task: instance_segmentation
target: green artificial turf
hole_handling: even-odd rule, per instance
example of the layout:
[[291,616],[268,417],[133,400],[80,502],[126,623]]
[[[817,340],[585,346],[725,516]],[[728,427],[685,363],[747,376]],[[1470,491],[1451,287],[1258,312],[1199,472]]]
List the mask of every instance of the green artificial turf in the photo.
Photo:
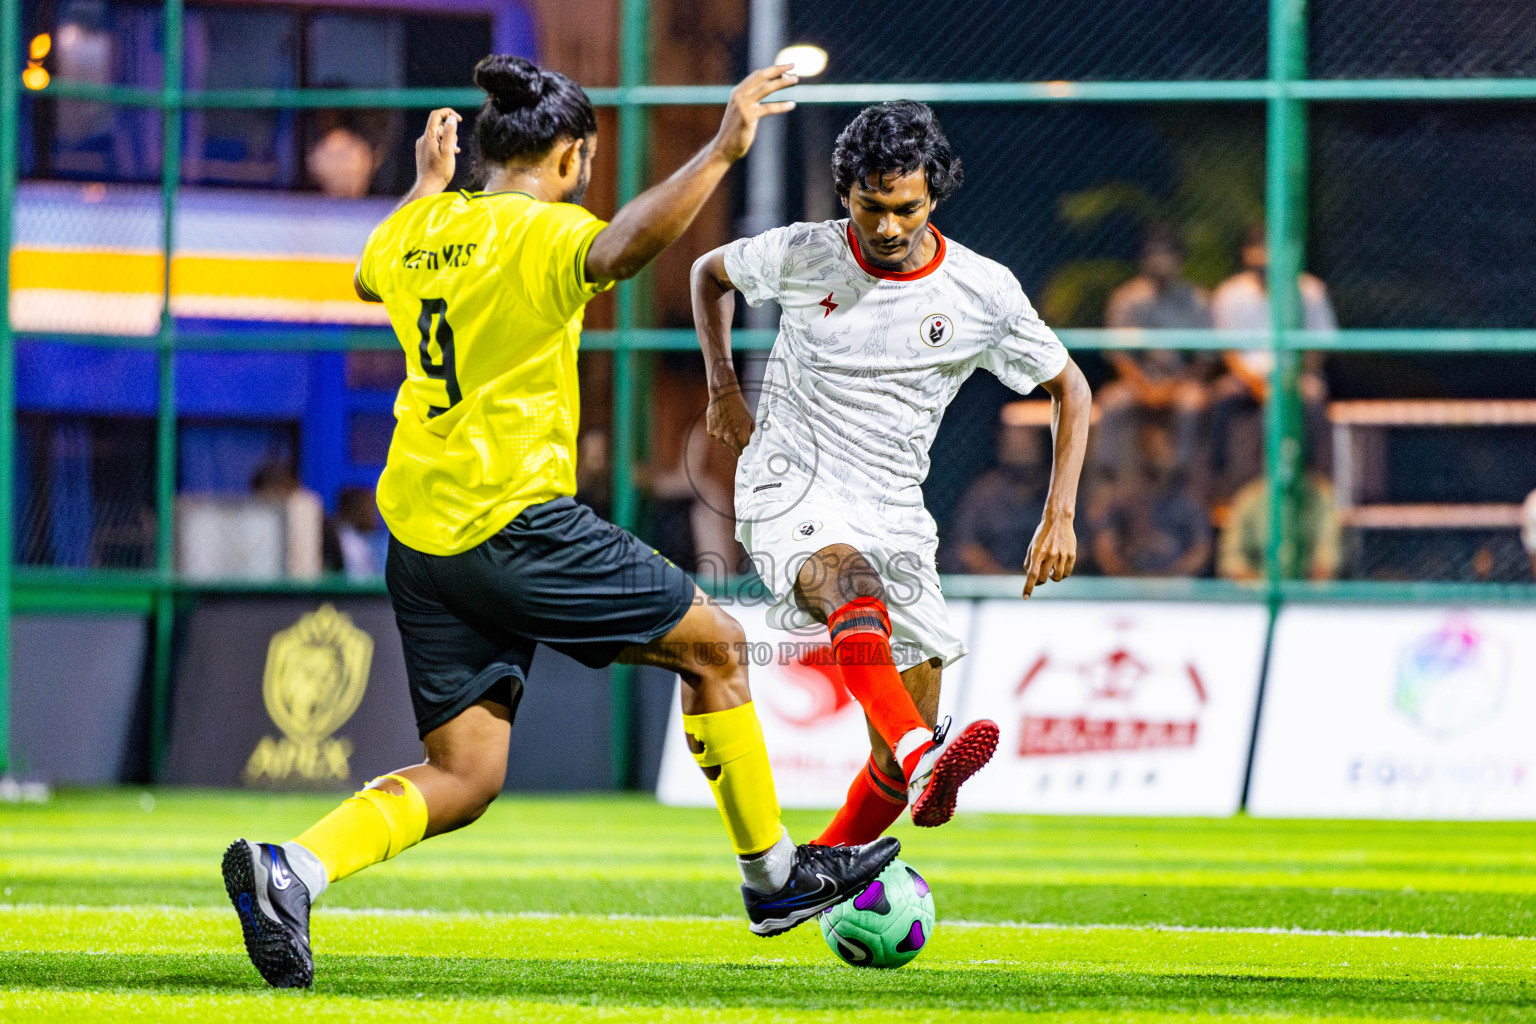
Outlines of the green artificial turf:
[[[1072,818],[962,817],[939,831],[899,830],[906,858],[932,882],[940,925],[924,954],[900,972],[854,970],[833,959],[813,924],[771,941],[750,936],[741,915],[733,863],[714,811],[665,809],[643,798],[503,799],[474,827],[433,841],[332,888],[314,917],[317,985],[304,994],[267,990],[245,958],[218,874],[219,854],[233,836],[286,840],[334,804],[333,798],[172,791],[65,792],[46,806],[0,806],[0,1020],[227,1020],[260,1016],[328,1020],[842,1021],[860,1009],[879,1021],[1044,1019],[1069,1021],[1304,1020],[1455,1021],[1536,1020],[1536,825]],[[791,832],[809,837],[826,815],[790,813]]]

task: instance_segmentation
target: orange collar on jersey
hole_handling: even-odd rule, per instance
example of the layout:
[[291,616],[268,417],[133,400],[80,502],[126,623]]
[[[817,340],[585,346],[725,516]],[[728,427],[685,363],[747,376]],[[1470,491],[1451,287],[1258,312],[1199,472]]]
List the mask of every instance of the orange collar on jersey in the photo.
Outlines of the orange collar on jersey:
[[937,240],[937,249],[932,259],[925,265],[915,270],[906,272],[896,272],[884,270],[871,264],[865,259],[850,222],[847,226],[847,239],[851,250],[860,268],[868,274],[880,279],[905,282],[920,279],[929,275],[939,267],[946,255],[946,243],[943,236],[931,222],[927,226]]

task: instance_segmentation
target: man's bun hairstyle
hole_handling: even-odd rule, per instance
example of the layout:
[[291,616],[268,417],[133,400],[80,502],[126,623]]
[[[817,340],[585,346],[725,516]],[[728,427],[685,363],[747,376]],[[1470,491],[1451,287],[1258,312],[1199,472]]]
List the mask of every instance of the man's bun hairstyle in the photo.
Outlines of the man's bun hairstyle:
[[949,143],[932,109],[922,102],[898,100],[874,105],[863,109],[838,137],[832,159],[834,182],[838,194],[846,198],[857,183],[864,182],[879,185],[884,177],[906,175],[923,168],[930,195],[935,202],[943,202],[958,189],[964,179],[960,160],[952,155]]
[[536,105],[543,93],[543,72],[530,62],[514,56],[490,55],[479,61],[474,72],[474,83],[487,93],[488,99],[500,113],[508,113]]
[[483,163],[516,163],[537,161],[561,138],[580,139],[597,134],[596,113],[584,90],[564,74],[540,69],[533,63],[517,56],[492,54],[480,60],[474,71],[474,83],[488,94],[475,121],[474,136],[480,159]]

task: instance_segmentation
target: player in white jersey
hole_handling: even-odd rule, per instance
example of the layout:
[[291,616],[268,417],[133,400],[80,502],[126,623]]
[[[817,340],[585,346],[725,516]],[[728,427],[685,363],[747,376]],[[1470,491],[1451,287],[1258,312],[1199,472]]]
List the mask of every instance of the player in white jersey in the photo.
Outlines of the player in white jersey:
[[[1068,577],[1075,563],[1074,501],[1087,438],[1091,396],[1085,380],[1054,333],[1040,321],[1010,270],[944,237],[928,218],[961,182],[960,166],[929,107],[900,100],[867,108],[840,135],[833,158],[835,184],[849,216],[846,220],[794,224],[716,249],[694,264],[693,305],[711,388],[708,431],[740,456],[736,478],[737,534],[775,598],[769,620],[780,628],[827,623],[844,680],[869,717],[873,756],[849,790],[848,801],[818,843],[856,843],[879,835],[909,804],[915,824],[936,825],[950,819],[959,785],[989,759],[998,741],[995,723],[975,721],[953,736],[934,729],[942,668],[966,654],[965,644],[950,628],[934,562],[938,535],[920,493],[930,465],[928,453],[946,407],[974,369],[988,369],[1020,394],[1041,385],[1053,399],[1054,460],[1049,497],[1023,569],[1025,598],[1041,582]],[[753,421],[729,357],[735,291],[754,306],[775,299],[783,312]]]

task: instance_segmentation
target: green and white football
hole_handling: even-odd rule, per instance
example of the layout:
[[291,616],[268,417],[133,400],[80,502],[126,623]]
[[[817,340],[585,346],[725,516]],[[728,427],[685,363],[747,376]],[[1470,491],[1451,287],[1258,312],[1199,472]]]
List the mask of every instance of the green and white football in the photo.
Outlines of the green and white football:
[[858,895],[823,912],[819,918],[823,937],[831,949],[845,962],[854,966],[892,969],[902,966],[914,959],[931,937],[935,926],[935,907],[929,886],[917,872],[900,859],[894,861]]

